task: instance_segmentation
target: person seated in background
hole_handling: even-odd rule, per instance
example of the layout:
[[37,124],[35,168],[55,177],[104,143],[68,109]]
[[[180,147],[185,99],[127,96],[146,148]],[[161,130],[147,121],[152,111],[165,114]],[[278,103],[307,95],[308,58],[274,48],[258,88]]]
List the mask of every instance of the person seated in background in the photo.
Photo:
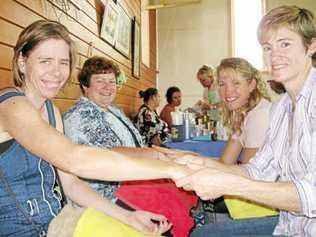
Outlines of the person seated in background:
[[[118,83],[117,78],[120,73],[119,68],[112,61],[102,57],[95,56],[86,60],[78,76],[80,88],[83,94],[75,104],[64,114],[63,118],[65,135],[69,137],[73,142],[108,149],[115,147],[144,147],[144,143],[140,134],[133,124],[127,117],[122,110],[113,104],[117,91]],[[93,189],[112,202],[130,210],[133,209],[115,195],[119,187],[119,183],[93,180],[86,180]],[[134,214],[138,216],[138,225],[145,225],[147,221],[154,218],[156,214],[151,212],[137,211]],[[150,205],[156,205],[156,211],[161,211],[159,206],[168,205],[168,203],[159,203],[157,194],[156,200],[151,200]],[[164,148],[159,148],[159,151],[163,151],[174,152],[175,155],[183,155],[183,152],[171,151]],[[145,187],[154,189],[156,181],[153,181]],[[171,225],[162,224],[161,231],[166,231]],[[139,186],[134,182],[128,184],[135,189]],[[126,210],[116,207],[118,213],[122,212],[126,212]],[[170,199],[176,199],[177,195],[170,197]],[[179,227],[174,222],[174,228]],[[173,184],[175,193],[177,188]],[[148,200],[143,196],[143,201]],[[145,189],[142,195],[146,195]],[[163,195],[168,195],[166,191]],[[121,187],[120,192],[123,192]]]
[[134,124],[141,134],[146,145],[150,146],[153,145],[160,146],[167,140],[168,136],[168,124],[160,118],[156,111],[159,106],[160,100],[160,96],[156,88],[149,88],[144,91],[139,91],[140,96],[143,100],[144,104],[140,107],[138,112],[134,120]]
[[166,104],[160,113],[160,118],[168,124],[169,131],[171,129],[172,125],[172,121],[171,112],[172,112],[176,111],[176,107],[179,107],[181,104],[181,92],[179,88],[174,86],[168,88],[166,94],[166,99],[168,103]]
[[204,89],[203,90],[203,95],[202,100],[199,100],[190,111],[193,112],[195,111],[201,114],[205,114],[209,113],[210,117],[211,120],[218,121],[220,118],[220,112],[219,110],[221,106],[221,103],[218,91],[217,85],[215,82],[216,70],[209,66],[203,65],[198,71],[196,76],[198,80]]

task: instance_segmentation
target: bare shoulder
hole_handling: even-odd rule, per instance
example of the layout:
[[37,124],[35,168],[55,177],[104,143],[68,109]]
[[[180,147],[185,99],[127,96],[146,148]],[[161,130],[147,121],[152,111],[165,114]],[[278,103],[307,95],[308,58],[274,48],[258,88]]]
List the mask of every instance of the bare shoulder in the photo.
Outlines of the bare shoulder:
[[[2,114],[4,113],[0,113],[0,143],[8,140],[12,138],[9,134],[9,133],[6,132],[6,129],[3,124],[2,121],[1,116],[2,118],[1,114],[4,115]],[[0,90],[0,96],[5,94],[9,92],[17,92],[18,90],[16,88],[12,87],[8,88],[5,88]]]

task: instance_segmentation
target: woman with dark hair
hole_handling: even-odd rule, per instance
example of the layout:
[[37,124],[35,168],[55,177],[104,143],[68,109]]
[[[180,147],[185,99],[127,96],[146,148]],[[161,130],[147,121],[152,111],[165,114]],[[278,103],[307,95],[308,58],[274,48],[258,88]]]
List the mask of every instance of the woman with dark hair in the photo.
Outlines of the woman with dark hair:
[[168,103],[166,104],[160,113],[160,118],[165,121],[168,125],[169,129],[170,129],[172,125],[172,121],[171,112],[174,112],[176,109],[176,107],[180,106],[181,102],[181,92],[179,88],[174,86],[173,87],[169,87],[166,93],[166,98]]
[[160,100],[160,96],[156,88],[148,88],[147,90],[139,92],[140,97],[143,98],[144,103],[140,108],[138,113],[134,121],[135,125],[138,129],[143,137],[144,143],[150,146],[152,145],[161,146],[161,144],[167,140],[168,132],[168,127],[167,123],[160,119],[159,115],[157,114],[156,110],[159,106]]

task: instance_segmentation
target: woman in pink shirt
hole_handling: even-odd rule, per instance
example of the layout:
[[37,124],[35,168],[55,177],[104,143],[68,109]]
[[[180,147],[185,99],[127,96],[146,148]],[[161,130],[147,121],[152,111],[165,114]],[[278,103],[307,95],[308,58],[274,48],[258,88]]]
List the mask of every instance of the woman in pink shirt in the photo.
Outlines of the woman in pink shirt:
[[222,109],[222,113],[224,125],[228,130],[230,137],[222,155],[220,161],[226,164],[236,164],[241,151],[242,153],[241,162],[246,164],[256,152],[263,142],[266,131],[268,127],[269,113],[271,105],[266,85],[261,77],[260,72],[244,59],[240,58],[226,58],[221,61],[217,71],[218,79],[219,93],[224,105]]

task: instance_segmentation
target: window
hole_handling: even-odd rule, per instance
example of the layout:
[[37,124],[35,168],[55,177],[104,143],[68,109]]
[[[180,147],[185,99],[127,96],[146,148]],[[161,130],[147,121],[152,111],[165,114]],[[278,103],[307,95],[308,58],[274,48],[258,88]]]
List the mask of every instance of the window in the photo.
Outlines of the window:
[[[150,67],[150,51],[149,32],[149,11],[147,10],[142,10],[141,13],[141,55],[142,63],[148,67]],[[141,9],[143,9],[145,8],[143,7],[148,5],[148,0],[141,0]]]
[[259,70],[263,69],[262,51],[257,39],[257,28],[264,11],[264,0],[231,0],[232,20],[232,27],[233,57],[241,57],[246,59]]

